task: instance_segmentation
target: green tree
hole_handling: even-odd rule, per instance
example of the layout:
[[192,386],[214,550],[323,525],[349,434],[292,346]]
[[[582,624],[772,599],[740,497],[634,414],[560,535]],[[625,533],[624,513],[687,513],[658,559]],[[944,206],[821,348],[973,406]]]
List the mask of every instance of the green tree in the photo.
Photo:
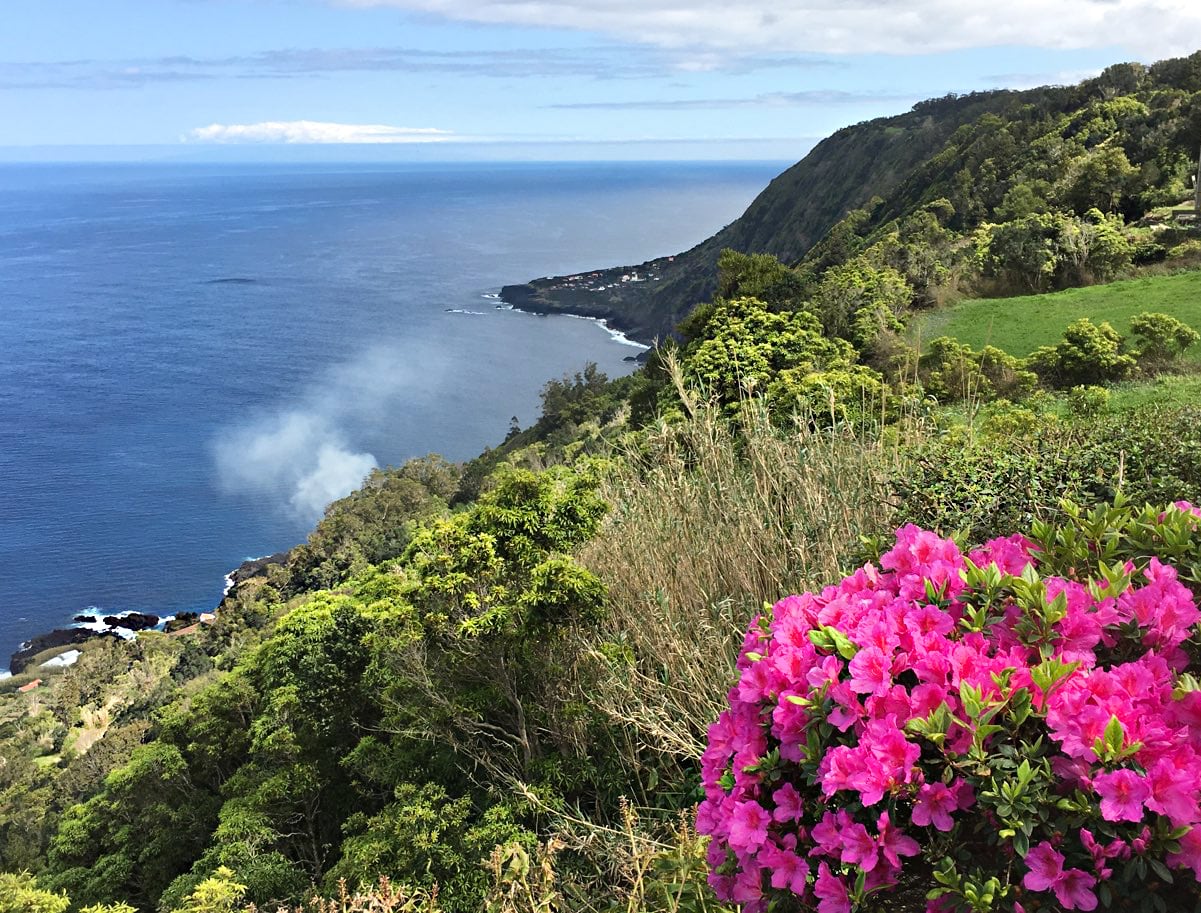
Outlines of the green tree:
[[57,894],[40,888],[33,876],[28,873],[18,874],[10,874],[0,873],[0,913],[66,913],[71,904],[70,899],[64,894]]
[[517,824],[506,805],[499,802],[481,815],[469,796],[451,797],[440,783],[412,784],[403,782],[394,788],[393,800],[375,816],[359,816],[347,824],[350,835],[344,844],[342,857],[326,878],[327,889],[334,890],[342,877],[353,887],[370,887],[382,874],[400,878],[411,888],[438,889],[439,904],[450,913],[474,913],[484,908],[484,899],[490,880],[484,864],[495,846],[515,843],[531,850],[537,843],[536,836]]
[[[766,396],[780,417],[789,417],[794,410],[821,416],[830,414],[830,392],[852,395],[856,404],[864,383],[879,389],[880,375],[856,363],[856,350],[845,340],[827,338],[816,315],[803,311],[776,314],[755,298],[717,302],[711,326],[713,333],[686,352],[683,361],[684,372],[719,401],[730,416],[738,416],[743,400],[750,395]],[[825,378],[825,383],[820,375],[844,373],[848,378]]]
[[725,248],[719,257],[717,296],[722,299],[752,297],[762,301],[773,310],[794,310],[802,307],[807,296],[807,286],[804,280],[796,271],[785,266],[774,256],[767,254],[746,254]]
[[99,795],[69,809],[63,817],[50,848],[47,882],[57,889],[64,889],[78,903],[101,903],[121,899],[145,908],[152,907],[171,880],[189,867],[208,837],[216,811],[215,797],[195,787],[185,759],[176,747],[157,740],[136,750],[128,763],[109,774]]
[[220,867],[208,878],[201,882],[183,904],[175,913],[233,913],[239,905],[246,893],[246,886],[237,882],[234,872],[225,867]]
[[1066,177],[1066,184],[1062,196],[1063,201],[1082,216],[1092,208],[1107,213],[1117,212],[1123,196],[1129,192],[1138,171],[1129,161],[1121,146],[1107,145],[1094,149],[1072,165]]
[[882,333],[898,331],[901,327],[901,316],[913,301],[913,291],[902,275],[893,267],[875,265],[863,257],[857,257],[844,264],[830,268],[824,275],[814,297],[814,307],[821,320],[826,335],[851,340],[860,348],[870,346]]

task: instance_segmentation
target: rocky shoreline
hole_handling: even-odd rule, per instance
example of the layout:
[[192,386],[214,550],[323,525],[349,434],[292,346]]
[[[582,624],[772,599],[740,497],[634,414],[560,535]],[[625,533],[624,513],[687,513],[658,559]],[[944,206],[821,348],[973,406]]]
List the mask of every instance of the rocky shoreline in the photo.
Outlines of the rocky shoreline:
[[[36,657],[48,650],[81,644],[99,638],[122,638],[121,630],[129,632],[127,636],[132,636],[140,631],[154,629],[163,623],[164,618],[150,613],[126,612],[101,617],[81,614],[74,616],[73,621],[83,626],[58,628],[36,636],[21,644],[9,659],[9,671],[14,677],[25,672]],[[262,574],[269,565],[284,563],[290,552],[284,551],[243,562],[225,577],[226,585],[222,600],[240,583]],[[179,613],[185,615],[195,613]]]

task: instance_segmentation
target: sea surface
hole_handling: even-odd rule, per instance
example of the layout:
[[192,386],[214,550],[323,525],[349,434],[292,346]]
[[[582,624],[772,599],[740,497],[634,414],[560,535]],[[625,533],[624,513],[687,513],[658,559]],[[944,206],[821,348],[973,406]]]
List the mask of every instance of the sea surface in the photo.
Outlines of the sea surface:
[[543,382],[594,362],[612,376],[630,371],[638,349],[590,320],[529,315],[497,308],[496,292],[502,284],[684,251],[735,218],[782,167],[781,163],[496,165],[0,165],[0,670],[19,642],[87,613],[208,611],[221,599],[225,574],[240,562],[300,543],[329,500],[354,489],[372,466],[393,464],[433,451],[462,460],[503,439],[513,415],[524,425],[536,419]]

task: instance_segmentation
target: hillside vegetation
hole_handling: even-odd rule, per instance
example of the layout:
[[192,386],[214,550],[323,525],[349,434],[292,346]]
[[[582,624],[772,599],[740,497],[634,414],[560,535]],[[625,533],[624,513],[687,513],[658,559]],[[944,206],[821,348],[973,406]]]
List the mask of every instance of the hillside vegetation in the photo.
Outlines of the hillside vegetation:
[[[1047,214],[1063,210],[1084,218],[1093,208],[1131,223],[1192,197],[1191,183],[1201,142],[1201,68],[1196,55],[1147,67],[1122,63],[1077,86],[952,96],[920,103],[906,114],[867,122],[836,132],[768,186],[738,220],[688,252],[649,263],[605,269],[576,282],[561,276],[504,288],[504,298],[519,307],[540,311],[562,310],[604,317],[644,340],[667,337],[688,311],[717,292],[717,255],[723,250],[770,254],[790,266],[805,258],[830,230],[857,209],[865,212],[837,234],[870,235],[901,225],[935,202],[945,226],[962,237],[985,224],[1008,224],[995,257],[966,276],[958,270],[953,281],[997,293],[1043,290],[1111,278],[1120,261],[1143,263],[1162,259],[1166,252],[1150,233],[1116,263],[1107,263],[1071,242],[1066,262],[1056,263],[1045,243],[1063,231]],[[630,272],[653,278],[640,284],[620,281]]]
[[[1197,225],[1156,220],[1155,209],[1183,200],[1201,133],[1201,54],[1147,68],[1123,64],[1078,87],[934,101],[897,121],[853,128],[781,186],[738,230],[770,251],[713,250],[713,288],[635,375],[611,382],[593,366],[545,385],[541,419],[461,467],[433,456],[371,473],[359,491],[331,505],[307,542],[228,593],[213,622],[177,636],[147,633],[128,643],[87,643],[77,664],[0,684],[0,913],[382,913],[723,913],[729,909],[970,913],[1076,910],[1201,911],[1201,510],[1201,415],[1195,391]],[[877,133],[879,159],[807,215],[803,192],[832,147]],[[917,323],[1029,309],[1038,316],[994,336],[912,342]],[[1091,284],[1076,295],[1114,311],[1052,321],[1057,288]],[[932,136],[917,156],[891,138],[928,120]],[[1147,267],[1161,273],[1147,285],[1098,283]],[[936,310],[967,290],[1004,296]]]

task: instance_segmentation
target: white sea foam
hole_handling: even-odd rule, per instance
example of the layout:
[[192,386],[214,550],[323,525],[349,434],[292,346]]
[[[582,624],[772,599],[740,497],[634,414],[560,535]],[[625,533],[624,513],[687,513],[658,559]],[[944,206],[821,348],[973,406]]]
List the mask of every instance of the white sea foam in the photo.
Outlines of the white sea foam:
[[[224,583],[222,597],[224,598],[231,590],[235,586],[234,576],[242,565],[239,565],[239,568],[235,568],[228,573],[223,577]],[[243,559],[243,564],[261,560],[271,556],[269,555],[252,556],[248,556]]]
[[484,312],[461,308],[447,308],[445,312],[452,313],[479,316],[486,316],[488,312]]
[[71,627],[85,629],[100,633],[111,633],[115,634],[123,639],[130,640],[136,637],[136,632],[123,627],[107,625],[104,620],[104,616],[112,616],[123,617],[133,613],[127,611],[115,612],[102,610],[94,606],[90,606],[78,615],[90,617],[92,621],[76,622]]
[[588,321],[598,325],[607,332],[612,340],[617,343],[642,350],[648,350],[652,347],[639,342],[631,338],[621,331],[609,326],[607,319],[571,313],[559,312],[544,313],[540,312],[526,311],[509,304],[502,304],[496,306],[496,310],[505,310],[540,317],[557,316]]
[[79,658],[82,654],[80,650],[76,649],[72,649],[58,655],[39,665],[40,669],[64,668],[73,665]]
[[602,327],[616,343],[648,351],[651,347],[630,338],[623,332],[609,326],[608,321],[604,318],[599,318],[576,314],[564,313],[556,315],[570,318],[591,321]]
[[8,670],[0,670],[0,681],[7,679],[12,677],[12,673]]

